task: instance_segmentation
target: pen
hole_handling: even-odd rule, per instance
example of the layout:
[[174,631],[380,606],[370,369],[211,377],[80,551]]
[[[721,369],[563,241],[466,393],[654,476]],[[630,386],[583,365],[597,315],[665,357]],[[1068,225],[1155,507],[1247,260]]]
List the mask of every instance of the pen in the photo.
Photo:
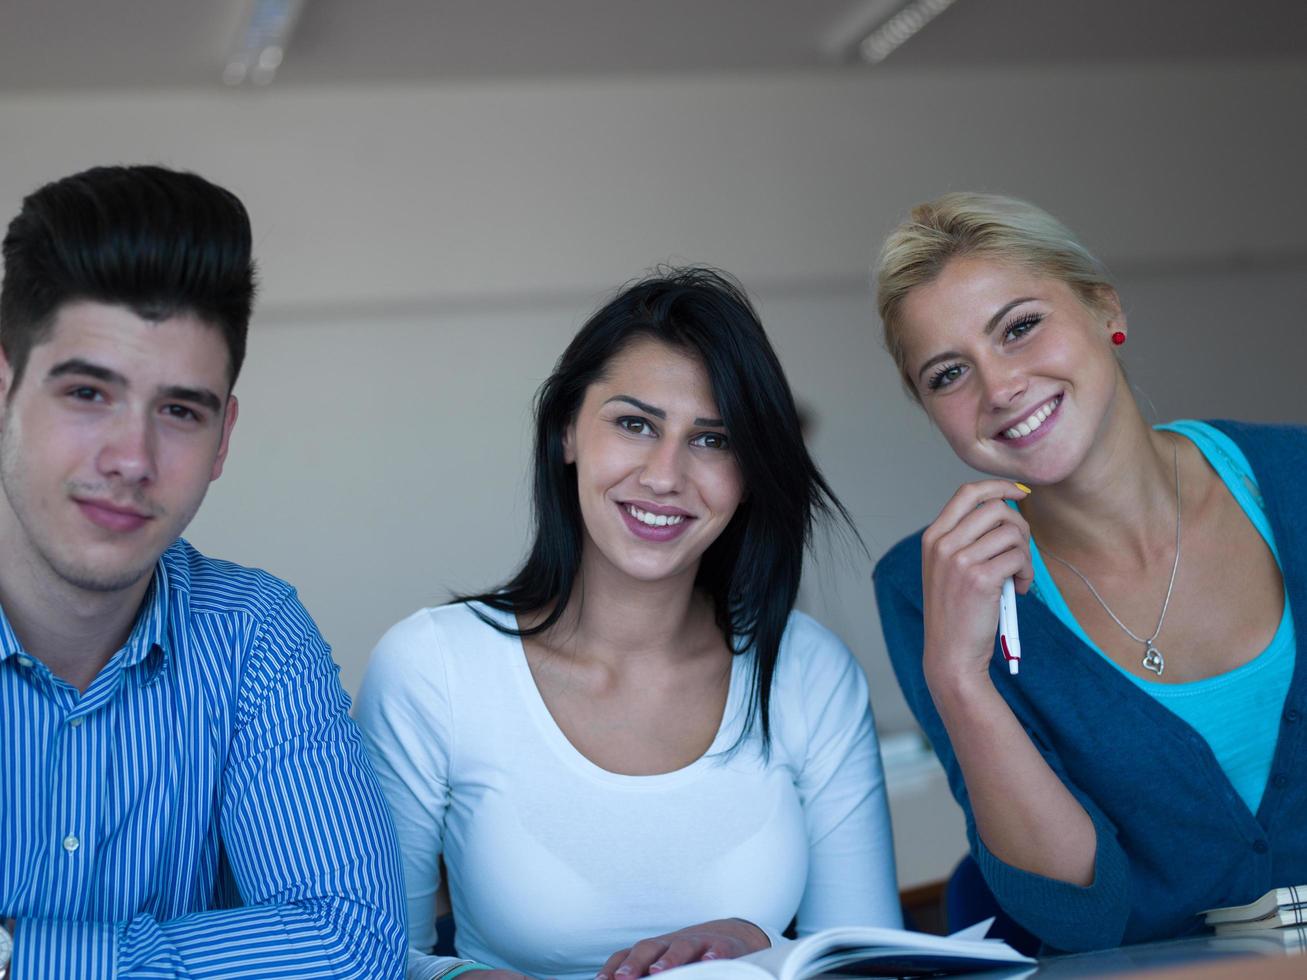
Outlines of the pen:
[[1017,620],[1014,580],[1010,577],[1003,581],[999,607],[999,642],[1011,675],[1018,675],[1021,656],[1021,651]]

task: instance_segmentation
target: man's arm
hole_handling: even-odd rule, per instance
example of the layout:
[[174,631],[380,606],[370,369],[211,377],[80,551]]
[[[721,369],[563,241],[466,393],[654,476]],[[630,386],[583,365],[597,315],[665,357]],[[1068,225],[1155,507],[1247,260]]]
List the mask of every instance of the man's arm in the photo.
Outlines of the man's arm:
[[364,754],[327,647],[292,592],[263,625],[242,675],[236,722],[217,806],[225,851],[243,902],[242,908],[201,912],[164,922],[143,914],[119,923],[76,923],[25,919],[18,923],[12,980],[54,976],[97,978],[267,978],[272,976],[385,978],[402,976],[406,948],[402,876],[392,823]]

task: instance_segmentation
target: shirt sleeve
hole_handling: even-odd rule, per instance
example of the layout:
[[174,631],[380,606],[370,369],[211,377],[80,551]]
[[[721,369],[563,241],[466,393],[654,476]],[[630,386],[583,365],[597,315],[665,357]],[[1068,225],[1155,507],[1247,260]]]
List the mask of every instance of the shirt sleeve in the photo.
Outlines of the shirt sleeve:
[[373,652],[359,695],[356,715],[385,797],[394,815],[401,848],[409,925],[408,980],[427,980],[459,960],[431,955],[436,939],[435,917],[446,816],[450,800],[449,777],[454,735],[452,704],[437,635],[425,610],[396,625],[384,635]]
[[809,870],[797,917],[797,931],[800,936],[843,924],[902,928],[902,917],[897,891],[893,845],[883,772],[865,675],[845,645],[825,628],[809,622],[802,639],[786,655],[796,657],[802,676],[797,688],[808,733],[806,749],[797,784],[809,841]]
[[924,628],[920,606],[906,595],[891,573],[878,567],[875,578],[877,603],[886,645],[903,693],[947,773],[952,793],[964,812],[970,850],[997,902],[1010,916],[1049,946],[1067,952],[1119,946],[1129,915],[1129,864],[1111,821],[1070,779],[1058,757],[1014,707],[1014,712],[1048,765],[1089,814],[1096,834],[1094,881],[1086,887],[1018,869],[992,854],[978,834],[963,775],[925,681],[922,660]]
[[165,922],[143,914],[119,923],[24,921],[18,926],[13,977],[154,978],[388,978],[402,975],[404,920],[401,871],[393,827],[348,711],[349,704],[327,646],[293,592],[288,592],[256,631],[240,681],[236,726],[229,744],[217,814],[224,851],[241,906],[191,914]]

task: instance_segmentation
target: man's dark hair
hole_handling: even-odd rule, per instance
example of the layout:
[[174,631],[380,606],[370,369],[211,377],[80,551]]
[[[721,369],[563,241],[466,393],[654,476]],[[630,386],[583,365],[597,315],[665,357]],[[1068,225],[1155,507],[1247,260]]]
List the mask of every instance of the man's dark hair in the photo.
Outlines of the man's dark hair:
[[31,349],[46,338],[62,305],[84,300],[127,307],[138,316],[153,322],[188,313],[221,331],[229,351],[228,380],[233,386],[243,361],[255,287],[251,232],[246,208],[234,194],[196,175],[153,166],[116,166],[91,169],[47,184],[25,198],[3,241],[4,276],[0,291],[0,342],[13,374],[11,390],[20,382]]

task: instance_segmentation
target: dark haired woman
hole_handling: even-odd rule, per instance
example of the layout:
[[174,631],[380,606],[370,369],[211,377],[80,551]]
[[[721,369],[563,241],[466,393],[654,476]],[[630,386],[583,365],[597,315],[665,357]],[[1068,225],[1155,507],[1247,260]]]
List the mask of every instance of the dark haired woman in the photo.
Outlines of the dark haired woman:
[[[426,979],[476,968],[562,978],[626,980],[695,960],[739,956],[768,946],[795,916],[800,933],[840,924],[899,925],[887,804],[864,676],[842,642],[792,607],[814,513],[843,512],[805,450],[791,394],[778,361],[745,295],[713,272],[687,270],[637,283],[592,316],[568,348],[537,398],[534,545],[521,570],[501,590],[414,614],[390,630],[375,650],[357,713],[399,827],[410,903],[410,978]],[[430,956],[440,856],[447,866],[461,959]]]

